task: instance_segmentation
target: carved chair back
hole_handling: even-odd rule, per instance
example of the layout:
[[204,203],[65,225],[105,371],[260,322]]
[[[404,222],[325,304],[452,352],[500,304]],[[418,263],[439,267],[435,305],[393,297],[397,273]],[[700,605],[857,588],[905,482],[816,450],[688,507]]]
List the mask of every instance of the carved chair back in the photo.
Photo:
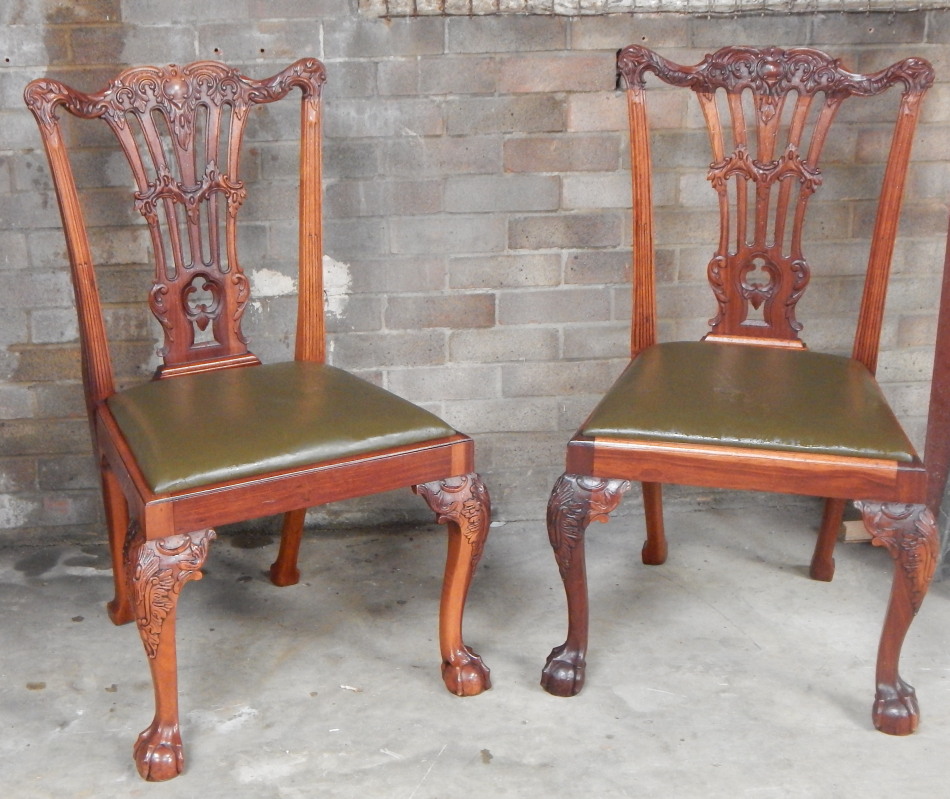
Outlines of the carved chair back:
[[325,78],[323,65],[315,59],[302,59],[266,81],[251,80],[223,64],[204,60],[183,66],[129,68],[100,92],[86,95],[52,79],[30,85],[25,99],[39,123],[62,210],[78,310],[87,398],[92,406],[113,393],[110,361],[89,243],[78,193],[56,110],[61,108],[82,119],[103,119],[117,139],[135,180],[134,206],[148,224],[154,261],[154,276],[148,300],[163,332],[161,377],[216,368],[254,364],[259,360],[250,352],[240,324],[251,294],[248,279],[240,266],[237,249],[237,218],[247,192],[240,171],[241,146],[251,108],[285,98],[295,88],[302,90],[299,283],[301,296],[298,318],[297,358],[323,360],[320,216],[320,91]]
[[879,201],[853,355],[875,371],[885,291],[896,234],[902,192],[920,100],[934,78],[928,63],[910,57],[881,72],[865,75],[845,71],[838,61],[814,49],[728,47],[706,56],[697,66],[677,65],[642,46],[626,46],[618,55],[618,69],[627,86],[634,202],[634,306],[633,355],[655,342],[655,282],[649,135],[644,93],[645,73],[651,72],[670,86],[690,88],[697,96],[708,130],[712,160],[707,176],[718,198],[720,226],[718,245],[706,271],[718,307],[707,337],[753,339],[801,347],[796,307],[812,273],[801,243],[808,202],[822,184],[820,158],[833,120],[845,99],[879,95],[898,83],[904,87]]

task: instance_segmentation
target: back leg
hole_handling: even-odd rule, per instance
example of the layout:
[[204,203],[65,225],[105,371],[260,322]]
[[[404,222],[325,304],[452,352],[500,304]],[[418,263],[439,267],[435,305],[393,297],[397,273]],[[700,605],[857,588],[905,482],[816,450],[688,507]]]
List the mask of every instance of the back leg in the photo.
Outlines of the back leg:
[[307,508],[285,512],[278,555],[269,572],[271,580],[277,586],[287,586],[294,585],[299,582],[300,574],[297,564],[306,513]]
[[114,472],[103,462],[101,466],[101,480],[104,506],[108,532],[114,583],[114,597],[107,605],[108,615],[114,624],[119,625],[130,622],[135,618],[130,598],[126,559],[126,541],[129,529],[129,511],[127,502]]
[[663,520],[662,493],[662,484],[645,482],[642,485],[647,537],[642,549],[642,563],[649,565],[661,565],[666,561],[668,552]]
[[825,501],[824,511],[810,568],[810,575],[812,579],[824,581],[831,581],[835,572],[834,549],[843,521],[843,515],[848,500],[830,498]]

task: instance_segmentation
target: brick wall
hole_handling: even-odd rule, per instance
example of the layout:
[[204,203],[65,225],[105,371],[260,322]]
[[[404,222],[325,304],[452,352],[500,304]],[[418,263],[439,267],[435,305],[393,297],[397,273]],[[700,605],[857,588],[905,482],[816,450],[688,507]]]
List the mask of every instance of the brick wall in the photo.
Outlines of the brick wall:
[[[332,360],[435,410],[474,438],[499,519],[542,518],[550,485],[561,469],[564,442],[624,364],[629,313],[629,196],[623,99],[614,89],[614,52],[627,42],[644,42],[687,64],[724,43],[807,44],[832,49],[856,69],[873,70],[911,53],[933,59],[941,81],[930,96],[916,150],[880,368],[887,391],[920,442],[923,435],[937,270],[942,262],[950,168],[950,13],[832,14],[716,19],[675,15],[440,17],[383,20],[360,15],[357,0],[207,0],[201,3],[33,0],[0,6],[0,536],[101,534],[101,513],[80,389],[78,351],[62,234],[35,126],[20,97],[27,80],[49,74],[93,90],[122,65],[221,58],[260,78],[302,55],[318,55],[328,66],[325,121],[326,243]],[[276,112],[255,122],[246,168],[252,195],[245,209],[242,261],[257,294],[248,322],[253,349],[266,360],[288,356],[292,329],[295,242],[288,218],[294,198],[293,114]],[[155,330],[137,301],[147,268],[146,240],[129,207],[120,157],[95,158],[106,139],[94,129],[76,129],[77,171],[96,202],[87,205],[118,370],[124,383],[145,379],[155,364]],[[714,219],[695,204],[695,184],[679,180],[678,166],[696,157],[697,110],[672,94],[661,98],[657,147],[662,330],[665,335],[697,337],[712,311],[703,276]],[[868,175],[879,174],[880,132],[873,115],[848,117],[830,160],[841,162],[849,177],[844,191],[830,188],[813,226],[812,262],[827,271],[805,303],[806,339],[814,346],[847,350],[840,308],[856,304],[851,256],[866,244]],[[420,500],[401,492],[319,511],[313,518],[326,522],[429,518]]]

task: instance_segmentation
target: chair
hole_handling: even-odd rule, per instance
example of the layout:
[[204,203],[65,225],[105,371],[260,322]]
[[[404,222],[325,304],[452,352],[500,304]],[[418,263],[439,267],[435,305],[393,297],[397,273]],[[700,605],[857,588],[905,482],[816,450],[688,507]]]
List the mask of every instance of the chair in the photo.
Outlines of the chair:
[[[473,441],[429,412],[325,362],[321,235],[320,99],[326,71],[319,61],[306,57],[266,80],[253,80],[220,63],[203,61],[184,66],[131,68],[123,72],[100,93],[86,94],[49,78],[33,81],[25,90],[25,101],[36,118],[50,165],[66,237],[79,320],[84,388],[96,457],[99,463],[115,580],[115,595],[107,609],[115,624],[137,621],[154,680],[156,714],[134,746],[134,759],[143,778],[159,781],[177,776],[183,765],[178,709],[175,634],[176,603],[183,584],[200,576],[216,526],[271,514],[284,514],[279,552],[269,575],[281,587],[298,582],[297,557],[307,507],[409,486],[420,495],[450,531],[439,624],[443,679],[457,695],[474,695],[490,687],[488,668],[461,640],[461,622],[466,593],[486,539],[490,517],[489,496],[473,465]],[[148,303],[163,332],[162,363],[152,381],[117,391],[81,202],[57,113],[62,108],[78,118],[104,120],[118,140],[135,180],[134,206],[147,221],[155,263]],[[237,219],[248,189],[238,173],[242,137],[252,108],[287,98],[294,89],[300,89],[299,294],[294,361],[263,365],[248,349],[240,321],[250,299],[249,281],[237,261]]]
[[[576,694],[583,686],[589,625],[583,537],[591,520],[606,521],[634,480],[642,483],[647,533],[641,557],[646,564],[663,564],[667,555],[661,500],[662,482],[827,497],[810,576],[830,581],[834,570],[833,550],[847,500],[855,499],[875,544],[886,547],[895,561],[894,581],[878,654],[873,720],[878,730],[905,735],[917,728],[918,706],[913,690],[897,673],[902,640],[927,590],[935,566],[937,538],[933,513],[926,507],[927,471],[885,400],[874,378],[884,301],[910,147],[922,97],[934,78],[929,63],[912,57],[871,75],[852,74],[827,55],[812,49],[726,47],[693,66],[678,65],[639,45],[618,52],[618,73],[625,83],[629,111],[633,207],[633,307],[630,364],[567,445],[566,470],[553,487],[547,513],[549,535],[567,595],[569,626],[566,642],[552,651],[543,670],[542,686],[559,697]],[[851,357],[809,351],[800,338],[795,308],[809,281],[811,268],[802,251],[803,226],[809,199],[823,181],[818,160],[833,118],[845,100],[878,95],[897,85],[903,88],[884,175]],[[644,75],[649,72],[670,86],[692,89],[704,116],[713,157],[707,176],[717,195],[720,225],[718,245],[706,271],[717,310],[704,340],[658,343],[650,150]]]

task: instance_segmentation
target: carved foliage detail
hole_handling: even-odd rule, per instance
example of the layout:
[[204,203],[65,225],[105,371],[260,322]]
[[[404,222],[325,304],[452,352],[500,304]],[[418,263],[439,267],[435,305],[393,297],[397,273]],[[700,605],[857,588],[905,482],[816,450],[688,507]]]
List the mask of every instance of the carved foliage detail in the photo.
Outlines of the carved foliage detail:
[[623,495],[630,487],[630,482],[625,480],[564,474],[557,481],[552,491],[547,510],[547,524],[550,540],[561,575],[565,575],[571,564],[575,548],[582,542],[586,529],[592,521],[605,522],[610,514],[619,504]]
[[726,182],[729,177],[738,176],[761,186],[770,186],[783,179],[794,179],[800,184],[803,195],[812,195],[822,183],[820,170],[809,165],[803,158],[794,145],[789,145],[786,151],[777,159],[764,163],[752,157],[745,145],[738,145],[732,155],[709,167],[708,179],[719,194],[726,192]]
[[166,165],[159,166],[157,180],[149,184],[147,190],[134,193],[134,204],[137,211],[142,214],[151,225],[159,224],[157,207],[160,200],[171,200],[184,206],[188,218],[191,223],[197,225],[202,203],[214,192],[225,194],[228,213],[231,217],[235,217],[247,194],[243,182],[220,172],[215,162],[211,161],[207,164],[201,182],[194,186],[187,186],[176,180]]
[[[908,91],[921,92],[933,84],[934,74],[931,64],[920,58],[907,58],[879,72],[868,74],[853,73],[843,68],[839,60],[812,48],[777,48],[727,47],[706,55],[702,62],[694,66],[678,65],[639,45],[630,45],[618,53],[618,70],[629,85],[643,85],[645,72],[652,72],[669,84],[691,88],[697,91],[713,91],[720,88],[736,94],[749,89],[765,97],[778,97],[791,91],[811,95],[822,92],[844,95],[873,96],[901,82]],[[767,104],[765,114],[773,107]]]
[[164,67],[145,66],[132,68],[122,73],[101,92],[90,94],[77,91],[55,80],[41,79],[29,84],[25,94],[26,103],[32,108],[45,110],[45,118],[54,121],[53,109],[60,104],[74,115],[84,118],[96,118],[112,115],[120,126],[119,116],[128,111],[143,113],[153,107],[159,107],[173,120],[176,130],[188,130],[188,122],[199,102],[232,103],[241,110],[251,104],[272,102],[282,98],[294,88],[300,88],[306,97],[318,96],[326,77],[323,65],[315,58],[303,58],[265,81],[256,81],[219,62],[201,61],[183,66],[171,65]]
[[866,528],[872,536],[872,544],[885,547],[899,565],[907,586],[913,612],[917,612],[927,591],[936,566],[939,549],[938,537],[935,519],[930,510],[922,505],[860,501],[854,504],[861,510]]
[[130,580],[136,620],[148,658],[157,657],[163,627],[167,618],[174,613],[180,591],[184,584],[202,577],[201,569],[206,559],[210,543],[217,535],[212,528],[189,534],[178,535],[146,542],[134,526],[127,541]]
[[479,474],[473,473],[413,486],[413,491],[421,496],[436,514],[438,523],[443,524],[455,522],[472,550],[472,562],[477,562],[481,557],[491,516],[490,497]]

